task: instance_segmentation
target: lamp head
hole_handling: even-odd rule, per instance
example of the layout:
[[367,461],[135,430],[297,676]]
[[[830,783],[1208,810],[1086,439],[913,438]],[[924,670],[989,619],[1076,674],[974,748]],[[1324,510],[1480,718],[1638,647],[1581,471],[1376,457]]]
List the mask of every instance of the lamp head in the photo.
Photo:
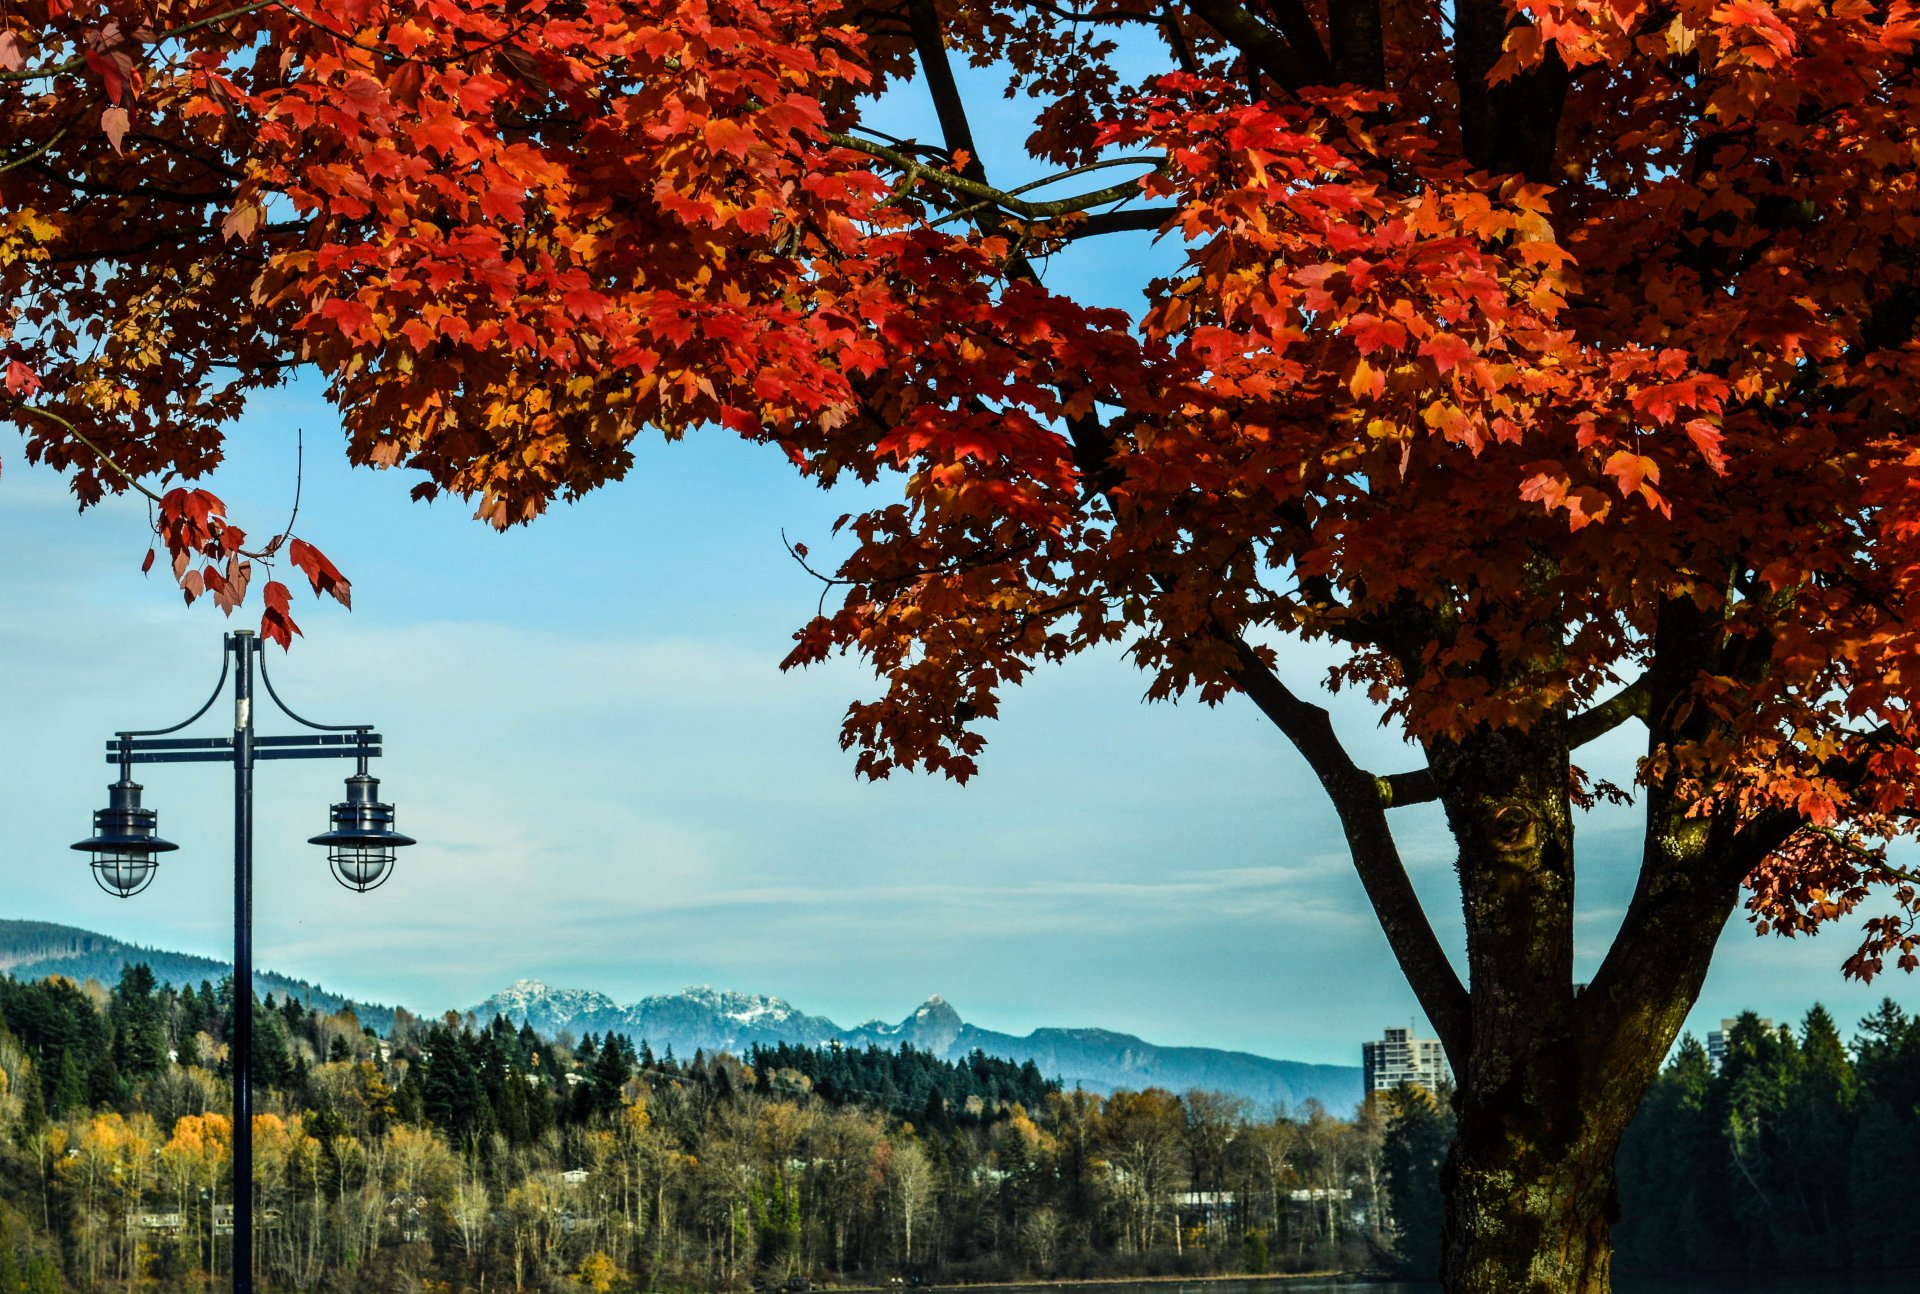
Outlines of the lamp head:
[[156,854],[177,850],[178,846],[157,836],[157,813],[140,805],[141,786],[123,774],[120,780],[110,786],[110,806],[94,813],[94,835],[70,847],[90,854],[96,883],[107,893],[124,898],[139,893],[150,884],[157,868]]
[[346,887],[361,893],[376,888],[390,876],[396,848],[415,844],[415,840],[392,829],[394,814],[393,805],[378,802],[378,779],[361,772],[346,779],[347,799],[334,805],[331,812],[332,829],[309,840],[328,849],[328,859],[336,879]]

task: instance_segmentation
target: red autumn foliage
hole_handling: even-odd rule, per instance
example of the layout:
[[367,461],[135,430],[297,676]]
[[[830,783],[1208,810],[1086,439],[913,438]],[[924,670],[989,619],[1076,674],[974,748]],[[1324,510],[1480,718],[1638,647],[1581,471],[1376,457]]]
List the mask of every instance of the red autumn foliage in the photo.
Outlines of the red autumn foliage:
[[[971,775],[1002,691],[1041,662],[1122,643],[1162,697],[1249,695],[1301,751],[1334,800],[1385,931],[1455,1059],[1493,1073],[1479,1022],[1521,1000],[1540,1037],[1593,1037],[1596,1069],[1638,1075],[1665,1050],[1743,878],[1762,929],[1803,931],[1885,894],[1850,973],[1914,962],[1916,885],[1884,852],[1920,820],[1911,679],[1920,678],[1920,185],[1920,17],[1910,0],[1290,0],[1034,4],[1013,0],[530,0],[28,3],[0,16],[0,275],[8,300],[5,398],[37,457],[69,470],[83,505],[146,476],[204,477],[245,397],[302,364],[324,372],[356,462],[416,470],[502,527],[624,475],[636,434],[720,428],[775,447],[815,481],[899,479],[902,500],[844,519],[843,600],[800,631],[791,664],[858,652],[885,687],[850,710],[842,738],[872,777],[904,767]],[[1591,796],[1569,753],[1631,717],[1650,734],[1635,790],[1650,818],[1640,891],[1591,989],[1571,997],[1571,804]],[[1334,640],[1347,652],[1330,682],[1363,688],[1427,751],[1428,770],[1379,779],[1352,765],[1325,716],[1277,674],[1280,635]],[[1458,981],[1406,885],[1386,811],[1435,798],[1460,841],[1473,993]],[[1036,267],[1065,246],[1151,230],[1183,254],[1132,315],[1052,291]],[[1060,169],[1045,201],[1002,186],[1006,159],[981,155],[948,65],[954,55],[999,67],[1036,108],[1028,154]],[[248,569],[217,498],[184,486],[161,497],[157,525],[183,587],[237,605]],[[862,119],[877,92],[917,77],[936,101],[943,138],[899,142]],[[286,552],[317,593],[351,596],[332,563],[298,540]],[[285,585],[268,583],[266,634],[290,642]],[[1641,1009],[1659,1017],[1644,1041],[1625,1041]]]

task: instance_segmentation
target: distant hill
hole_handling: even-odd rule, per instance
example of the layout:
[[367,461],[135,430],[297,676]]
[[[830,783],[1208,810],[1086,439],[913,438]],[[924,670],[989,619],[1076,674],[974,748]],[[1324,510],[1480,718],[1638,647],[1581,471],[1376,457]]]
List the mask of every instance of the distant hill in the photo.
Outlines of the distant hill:
[[824,1017],[809,1015],[778,998],[695,987],[678,994],[651,996],[624,1008],[598,991],[553,989],[535,980],[522,980],[473,1009],[482,1021],[498,1014],[547,1034],[615,1033],[685,1057],[697,1049],[742,1054],[756,1044],[912,1046],[948,1060],[960,1060],[975,1050],[1017,1062],[1032,1060],[1046,1076],[1099,1093],[1156,1086],[1176,1091],[1203,1088],[1241,1096],[1260,1108],[1292,1108],[1311,1098],[1340,1116],[1356,1108],[1362,1096],[1362,1072],[1358,1066],[1316,1065],[1209,1048],[1156,1046],[1130,1034],[1091,1028],[1043,1028],[1021,1037],[968,1025],[942,997],[933,997],[896,1025],[877,1020],[846,1030]]
[[[52,923],[18,920],[0,920],[0,972],[25,981],[59,975],[81,982],[91,978],[110,986],[116,983],[124,966],[146,963],[160,982],[179,987],[210,981],[216,983],[232,973],[232,963],[130,944],[89,931]],[[255,970],[254,985],[256,994],[290,995],[303,1002],[335,1012],[350,1004],[361,1021],[384,1034],[392,1025],[393,1007],[351,1001],[309,982],[266,971]]]

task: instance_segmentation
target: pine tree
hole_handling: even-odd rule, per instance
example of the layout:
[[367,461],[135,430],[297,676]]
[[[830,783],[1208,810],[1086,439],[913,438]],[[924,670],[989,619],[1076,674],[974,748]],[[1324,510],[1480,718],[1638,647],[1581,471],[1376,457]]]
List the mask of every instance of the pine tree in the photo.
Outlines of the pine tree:
[[1428,1280],[1438,1276],[1444,1204],[1439,1174],[1453,1136],[1453,1119],[1432,1093],[1405,1084],[1387,1097],[1392,1107],[1382,1150],[1382,1169],[1396,1234],[1396,1253],[1399,1271],[1413,1279]]
[[38,1076],[37,1066],[28,1070],[21,1088],[22,1098],[20,1121],[22,1133],[31,1135],[47,1125],[49,1118],[43,1085]]
[[628,1060],[610,1034],[606,1043],[592,1067],[587,1085],[592,1088],[594,1112],[607,1115],[620,1109],[624,1101],[624,1088],[632,1073]]
[[1800,1067],[1787,1095],[1782,1127],[1787,1175],[1793,1184],[1798,1216],[1792,1251],[1786,1255],[1796,1266],[1816,1265],[1844,1246],[1847,1231],[1849,1158],[1856,1118],[1857,1082],[1850,1060],[1830,1014],[1816,1004],[1803,1020]]
[[1849,1180],[1851,1207],[1849,1230],[1852,1265],[1867,1269],[1905,1267],[1912,1263],[1912,1211],[1910,1199],[1889,1180],[1888,1165],[1911,1162],[1920,1148],[1911,1120],[1903,1119],[1888,1102],[1874,1097],[1864,1101],[1851,1147]]
[[150,968],[143,963],[124,967],[110,1003],[109,1020],[112,1027],[114,1060],[122,1075],[129,1081],[138,1081],[160,1073],[167,1063],[166,1018],[164,1003],[156,995],[156,980]]

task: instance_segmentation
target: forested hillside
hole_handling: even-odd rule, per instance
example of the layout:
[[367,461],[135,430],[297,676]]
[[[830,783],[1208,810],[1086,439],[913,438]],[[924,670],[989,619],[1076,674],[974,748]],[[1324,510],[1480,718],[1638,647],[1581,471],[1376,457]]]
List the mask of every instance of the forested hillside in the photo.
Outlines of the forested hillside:
[[[617,1035],[564,1045],[500,1018],[397,1019],[385,1038],[356,1017],[273,996],[255,1004],[261,1288],[290,1291],[735,1289],[796,1278],[842,1283],[1344,1268],[1429,1273],[1438,1257],[1440,1167],[1452,1128],[1443,1093],[1382,1093],[1345,1121],[1310,1105],[1286,1117],[1255,1117],[1243,1101],[1208,1093],[1065,1091],[1038,1070],[977,1054],[957,1063],[912,1048],[768,1046],[739,1057],[638,1052]],[[172,988],[134,966],[114,985],[0,979],[0,1291],[191,1290],[226,1279],[232,983]],[[1902,1201],[1879,1187],[1884,1167],[1920,1150],[1920,1028],[1890,1003],[1863,1024],[1851,1050],[1817,1007],[1796,1033],[1743,1017],[1717,1073],[1695,1042],[1679,1048],[1622,1154],[1621,1266],[1862,1267],[1908,1264]]]
[[[1002,1277],[1376,1265],[1393,1242],[1381,1166],[1385,1105],[1349,1124],[1312,1107],[1289,1119],[1252,1119],[1241,1101],[1210,1094],[1065,1092],[1036,1069],[976,1054],[957,1064],[911,1048],[773,1047],[739,1057],[660,1054],[589,1034],[569,1048],[502,1019],[419,1021],[402,1014],[384,1039],[349,1012],[312,1011],[295,998],[255,1002],[260,1275],[272,1289],[359,1291],[420,1288],[610,1289],[743,1288],[754,1280]],[[135,966],[114,986],[0,979],[0,1204],[11,1239],[0,1263],[31,1291],[190,1288],[225,1271],[228,1140],[227,1042],[234,1002],[230,982],[174,990]]]

